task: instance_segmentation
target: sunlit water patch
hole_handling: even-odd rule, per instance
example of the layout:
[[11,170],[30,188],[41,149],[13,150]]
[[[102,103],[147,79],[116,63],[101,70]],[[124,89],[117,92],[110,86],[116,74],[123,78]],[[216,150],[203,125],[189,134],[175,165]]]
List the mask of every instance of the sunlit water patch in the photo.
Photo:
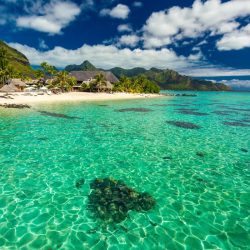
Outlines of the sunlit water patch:
[[[0,108],[0,249],[229,249],[249,249],[249,237],[250,221],[249,215],[250,207],[249,185],[250,181],[250,145],[249,140],[250,128],[246,126],[234,126],[233,122],[247,124],[250,105],[250,95],[246,93],[201,93],[196,97],[178,97],[110,102],[48,105],[19,110]],[[114,212],[123,209],[126,213],[118,220],[101,220],[89,205],[93,180],[106,178],[118,180],[139,194],[148,193],[156,203],[148,210],[139,210],[125,204],[120,208],[119,192],[113,194]],[[203,116],[178,113],[178,108],[209,114]],[[180,126],[193,124],[200,129],[190,129]],[[109,209],[109,198],[105,199],[105,209]],[[217,111],[228,111],[223,115]],[[110,192],[104,188],[104,192]]]

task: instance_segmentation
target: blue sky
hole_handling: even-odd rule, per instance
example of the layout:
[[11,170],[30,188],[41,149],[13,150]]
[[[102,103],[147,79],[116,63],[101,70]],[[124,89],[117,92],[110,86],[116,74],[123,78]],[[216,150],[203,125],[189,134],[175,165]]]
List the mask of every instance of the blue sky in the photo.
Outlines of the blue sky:
[[197,76],[234,75],[250,75],[250,0],[233,0],[229,1],[211,0],[204,1],[198,0],[107,0],[16,0],[0,0],[0,38],[25,54],[33,65],[37,65],[46,60],[57,67],[62,68],[67,65],[74,63],[78,64],[85,60],[89,60],[95,65],[106,69],[116,66],[127,68],[138,67],[147,67],[170,68],[189,75]]

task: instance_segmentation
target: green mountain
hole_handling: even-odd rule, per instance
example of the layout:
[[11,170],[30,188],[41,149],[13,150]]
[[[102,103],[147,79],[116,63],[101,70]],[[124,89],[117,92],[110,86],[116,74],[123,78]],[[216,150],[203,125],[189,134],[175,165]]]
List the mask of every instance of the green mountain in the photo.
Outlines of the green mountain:
[[158,85],[159,85],[161,89],[170,90],[191,90],[212,91],[229,91],[230,89],[231,88],[226,85],[221,83],[217,83],[210,81],[192,78],[187,76],[181,75],[177,72],[172,70],[166,69],[167,70],[162,70],[154,68],[152,68],[144,73],[143,73],[148,79],[154,82]]
[[152,68],[149,70],[142,68],[125,69],[119,68],[113,68],[110,70],[116,77],[120,78],[121,76],[134,77],[132,76],[144,75],[150,80],[158,85],[161,89],[170,90],[201,90],[206,91],[204,90],[219,91],[227,91],[231,89],[224,84],[219,83],[215,83],[211,81],[196,79],[187,76],[181,75],[177,72],[173,70],[168,70],[170,69],[163,70],[155,68]]
[[84,61],[82,64],[78,65],[69,65],[65,67],[65,71],[71,72],[72,71],[94,71],[98,70],[97,68],[88,61]]
[[0,40],[0,48],[4,48],[6,50],[9,61],[10,66],[12,66],[16,71],[20,72],[25,75],[30,76],[28,75],[33,75],[33,70],[30,65],[29,61],[25,55],[13,48],[7,45],[7,44]]

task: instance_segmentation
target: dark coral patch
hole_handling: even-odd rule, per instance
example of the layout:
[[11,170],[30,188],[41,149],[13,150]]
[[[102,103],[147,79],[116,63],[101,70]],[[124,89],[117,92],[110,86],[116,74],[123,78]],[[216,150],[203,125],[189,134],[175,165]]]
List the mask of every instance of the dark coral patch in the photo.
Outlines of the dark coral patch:
[[200,151],[195,153],[197,154],[196,155],[200,157],[204,157],[205,155],[205,153]]
[[170,105],[167,104],[153,104],[149,106],[153,106],[166,107]]
[[168,124],[173,125],[177,127],[179,127],[189,129],[198,129],[202,128],[200,126],[193,123],[188,122],[176,121],[167,121]]
[[52,112],[44,111],[38,111],[41,115],[53,117],[59,118],[70,119],[81,119],[78,117],[65,115],[65,114],[56,113]]
[[248,150],[244,148],[240,148],[240,152],[241,151],[245,153],[249,152],[248,151]]
[[245,127],[250,127],[250,125],[242,122],[235,121],[233,122],[223,122],[224,125],[230,126]]
[[165,156],[161,159],[166,160],[172,160],[173,159],[172,156]]
[[117,112],[140,112],[144,113],[146,112],[150,112],[154,111],[152,109],[144,108],[126,108],[122,109],[114,110]]
[[228,108],[231,110],[240,111],[246,112],[250,112],[250,109],[240,108],[230,108],[232,107]]
[[197,109],[178,109],[179,111],[178,113],[190,115],[201,116],[207,116],[208,114],[206,113],[195,111]]
[[233,114],[237,114],[238,113],[234,111],[224,110],[218,110],[216,111],[211,112],[218,115],[228,116],[227,115]]
[[96,217],[106,222],[115,223],[119,223],[127,218],[127,214],[129,210],[134,210],[138,212],[142,212],[147,211],[153,208],[156,203],[153,197],[152,197],[147,193],[140,193],[127,186],[125,183],[119,180],[114,180],[110,178],[106,178],[102,179],[96,179],[89,185],[92,190],[89,196],[89,202],[88,206],[90,210],[94,213]]

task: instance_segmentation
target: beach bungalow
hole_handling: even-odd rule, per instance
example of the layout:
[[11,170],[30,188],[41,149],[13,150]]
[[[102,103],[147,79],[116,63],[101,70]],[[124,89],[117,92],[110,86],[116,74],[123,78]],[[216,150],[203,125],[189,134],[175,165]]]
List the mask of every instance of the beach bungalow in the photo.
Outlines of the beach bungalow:
[[77,82],[77,83],[73,88],[73,90],[78,91],[80,90],[82,84],[84,84],[88,85],[94,80],[96,75],[101,74],[103,74],[106,80],[106,86],[102,86],[102,90],[107,91],[111,91],[113,87],[113,84],[119,81],[117,77],[111,72],[99,71],[73,71],[69,73],[71,74],[70,75],[76,78]]
[[14,85],[17,89],[19,92],[23,91],[26,86],[26,84],[20,79],[10,79],[8,83],[10,85]]
[[9,83],[5,85],[0,89],[0,92],[21,92],[25,89],[26,85],[24,82],[19,79],[11,79],[7,82]]

